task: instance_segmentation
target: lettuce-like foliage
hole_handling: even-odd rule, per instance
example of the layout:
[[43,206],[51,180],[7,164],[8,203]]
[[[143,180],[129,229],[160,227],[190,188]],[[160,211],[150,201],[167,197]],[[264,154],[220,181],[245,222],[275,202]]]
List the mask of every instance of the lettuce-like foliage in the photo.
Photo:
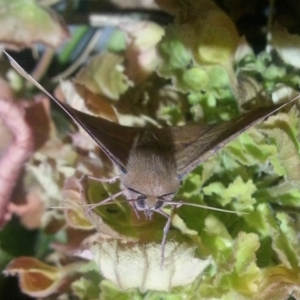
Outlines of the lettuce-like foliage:
[[[138,216],[124,196],[111,200],[120,190],[119,182],[103,184],[92,179],[75,183],[65,182],[68,176],[88,174],[98,177],[112,178],[116,171],[96,148],[88,146],[80,131],[72,135],[72,141],[65,136],[61,141],[58,132],[53,130],[48,141],[36,151],[26,167],[25,187],[38,186],[46,206],[56,207],[62,198],[64,211],[45,211],[43,217],[44,231],[51,235],[52,247],[52,264],[58,261],[63,265],[46,266],[39,262],[17,265],[19,273],[33,274],[39,264],[43,276],[47,279],[49,289],[42,290],[36,295],[43,296],[55,293],[73,293],[80,299],[98,298],[105,299],[195,299],[195,294],[198,299],[284,299],[291,295],[299,299],[299,273],[298,210],[300,203],[299,180],[299,110],[294,106],[289,112],[283,111],[245,132],[186,176],[174,200],[179,205],[171,216],[171,226],[167,236],[165,270],[160,270],[162,237],[167,218],[156,213],[150,221],[142,214]],[[259,78],[264,93],[274,99],[279,85],[295,87],[300,83],[299,71],[264,50],[256,56],[252,53],[234,63],[232,58],[237,46],[237,32],[231,20],[210,0],[192,1],[174,1],[173,10],[182,9],[175,17],[175,24],[167,28],[162,38],[163,28],[153,25],[138,27],[138,34],[125,44],[123,37],[120,47],[108,45],[118,53],[107,52],[91,60],[79,77],[87,90],[88,99],[79,105],[100,107],[105,104],[108,114],[123,121],[128,125],[137,125],[137,116],[142,116],[138,124],[156,126],[163,124],[182,125],[195,122],[209,123],[232,119],[242,105],[234,99],[241,75],[252,80]],[[75,275],[64,292],[60,291],[62,281]],[[77,255],[92,261],[73,265],[69,262],[77,259]],[[149,30],[154,34],[149,45],[144,37]],[[125,55],[121,50],[130,55],[130,66],[126,65]],[[225,36],[220,36],[220,24],[227,30]],[[134,73],[134,62],[139,66],[139,73]],[[1,257],[10,257],[5,251],[0,252]],[[170,209],[166,206],[163,213],[170,214]],[[199,16],[210,22],[202,23]],[[79,153],[71,149],[75,144]],[[11,264],[6,273],[12,273]],[[209,210],[210,206],[220,210]],[[216,35],[210,36],[215,29]],[[133,83],[128,78],[135,78]]]

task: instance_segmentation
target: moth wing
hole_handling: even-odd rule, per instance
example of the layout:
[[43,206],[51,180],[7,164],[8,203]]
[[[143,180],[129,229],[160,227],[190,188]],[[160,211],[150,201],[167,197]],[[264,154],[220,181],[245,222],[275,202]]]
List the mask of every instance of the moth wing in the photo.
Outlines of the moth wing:
[[171,128],[175,151],[175,157],[177,168],[177,173],[179,177],[181,177],[190,172],[198,165],[207,159],[211,155],[217,151],[243,132],[260,121],[288,104],[296,99],[295,98],[285,103],[280,105],[268,107],[261,107],[250,111],[244,115],[230,121],[212,125],[198,126],[191,126],[175,127]]
[[[172,139],[170,146],[170,151],[173,152],[176,163],[177,176],[182,176],[193,170],[198,165],[241,133],[261,120],[299,98],[299,95],[289,101],[280,105],[269,107],[263,107],[255,109],[238,118],[231,121],[213,125],[199,126],[187,126],[156,130],[157,134],[161,135],[170,131]],[[11,64],[20,74],[31,82],[53,100],[73,119],[86,130],[113,162],[115,162],[126,173],[126,166],[130,151],[134,142],[143,131],[143,129],[122,126],[104,119],[90,116],[73,109],[62,103],[52,95],[24,70],[20,66],[12,57],[2,50],[7,56]],[[168,145],[168,140],[162,142]]]
[[20,66],[5,50],[2,50],[8,58],[11,64],[21,75],[32,83],[56,103],[61,109],[81,126],[95,141],[113,162],[117,164],[122,171],[126,173],[126,166],[130,151],[135,139],[139,136],[143,129],[132,127],[126,127],[99,117],[95,117],[76,110],[60,101],[51,94]]
[[91,136],[104,152],[123,172],[127,172],[126,167],[131,149],[134,145],[135,141],[140,135],[143,129],[139,128],[124,126],[114,122],[112,122],[102,118],[89,115],[76,110],[69,106],[64,105],[65,109],[72,113],[72,118]]

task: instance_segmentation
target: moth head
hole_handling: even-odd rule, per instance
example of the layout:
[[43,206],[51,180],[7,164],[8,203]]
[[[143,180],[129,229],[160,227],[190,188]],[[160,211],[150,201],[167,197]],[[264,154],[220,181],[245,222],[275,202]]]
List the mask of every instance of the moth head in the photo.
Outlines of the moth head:
[[126,192],[126,198],[131,200],[134,206],[137,211],[143,211],[148,218],[151,218],[152,214],[156,211],[157,211],[172,200],[176,192],[177,191],[174,192],[159,196],[155,196],[147,195],[141,193],[135,190],[128,188],[127,188],[125,194]]

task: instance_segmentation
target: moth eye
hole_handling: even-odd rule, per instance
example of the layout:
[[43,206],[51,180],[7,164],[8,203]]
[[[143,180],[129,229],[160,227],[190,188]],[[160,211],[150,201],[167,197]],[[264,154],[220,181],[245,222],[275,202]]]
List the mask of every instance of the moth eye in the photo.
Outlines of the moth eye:
[[145,208],[145,204],[146,196],[144,195],[138,195],[137,198],[136,204],[141,208]]
[[160,196],[160,197],[157,198],[154,209],[156,210],[160,208],[164,205],[164,198]]

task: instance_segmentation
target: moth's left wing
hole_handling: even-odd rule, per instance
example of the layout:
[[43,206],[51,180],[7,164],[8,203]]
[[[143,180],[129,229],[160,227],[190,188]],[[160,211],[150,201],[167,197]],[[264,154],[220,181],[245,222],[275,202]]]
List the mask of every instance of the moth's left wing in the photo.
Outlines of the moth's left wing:
[[294,98],[283,104],[269,107],[262,107],[254,109],[242,116],[227,122],[212,125],[198,126],[200,125],[191,126],[173,127],[170,129],[172,134],[175,147],[175,158],[177,166],[177,175],[180,177],[190,172],[198,165],[225,145],[250,127],[292,102],[296,100],[299,96]]

